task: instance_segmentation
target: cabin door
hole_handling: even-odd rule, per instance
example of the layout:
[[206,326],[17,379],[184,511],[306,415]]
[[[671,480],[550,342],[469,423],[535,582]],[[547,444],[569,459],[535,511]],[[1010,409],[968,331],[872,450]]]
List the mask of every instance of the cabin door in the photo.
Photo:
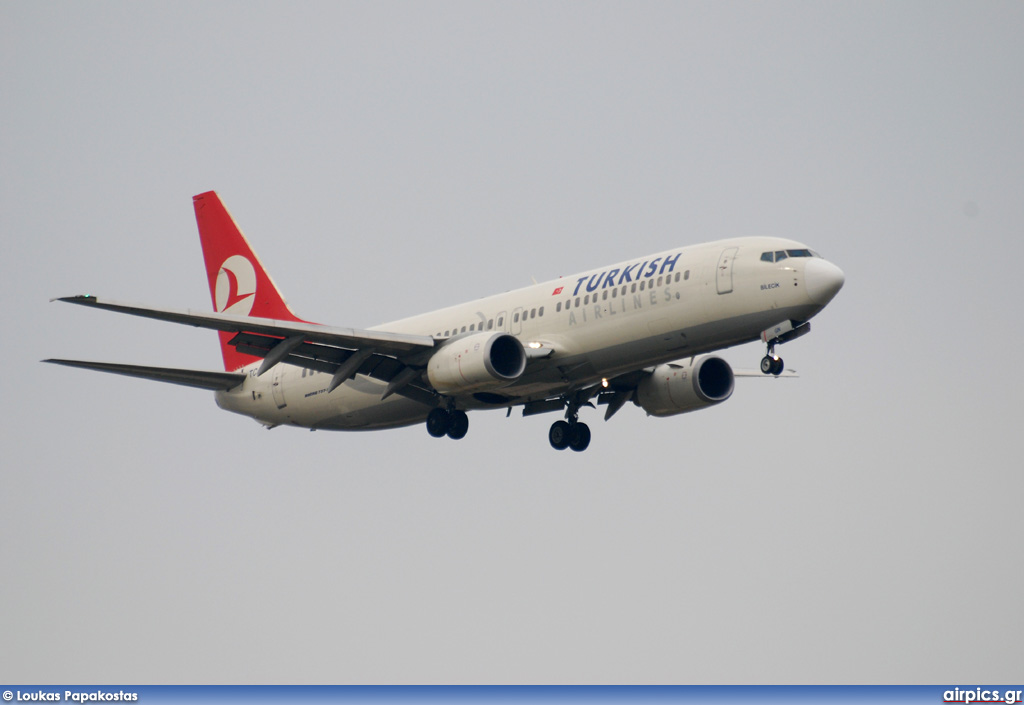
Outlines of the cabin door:
[[739,248],[734,247],[723,250],[718,263],[717,270],[717,290],[718,294],[727,294],[733,292],[733,262],[736,254]]

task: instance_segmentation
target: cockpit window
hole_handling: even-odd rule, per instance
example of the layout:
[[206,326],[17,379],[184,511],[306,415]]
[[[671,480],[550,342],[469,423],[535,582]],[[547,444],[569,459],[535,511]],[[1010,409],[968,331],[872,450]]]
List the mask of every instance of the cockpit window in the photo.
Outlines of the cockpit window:
[[820,254],[808,249],[792,249],[790,250],[781,250],[773,252],[765,252],[760,256],[761,261],[770,262],[779,262],[790,257],[796,258],[809,257],[814,257],[821,258]]

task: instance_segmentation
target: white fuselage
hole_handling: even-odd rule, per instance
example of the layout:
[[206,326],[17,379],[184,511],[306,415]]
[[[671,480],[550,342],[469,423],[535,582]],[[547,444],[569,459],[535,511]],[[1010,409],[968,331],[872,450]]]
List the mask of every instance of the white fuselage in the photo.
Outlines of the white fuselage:
[[[754,237],[719,241],[670,250],[378,326],[372,330],[427,335],[443,340],[488,330],[508,332],[529,348],[531,343],[552,351],[549,357],[532,360],[521,378],[496,391],[518,403],[548,398],[631,371],[756,340],[764,330],[783,321],[807,321],[822,309],[835,291],[819,294],[815,282],[836,267],[817,256],[788,257],[778,262],[762,260],[764,252],[806,250],[803,244],[779,238]],[[422,422],[431,408],[397,394],[381,400],[387,384],[360,374],[328,393],[331,375],[281,363],[257,377],[258,362],[240,371],[247,373],[246,382],[230,391],[215,393],[219,407],[253,417],[267,425],[285,424],[321,429],[353,430],[395,427]],[[507,408],[498,400],[468,394],[455,398],[460,409]]]

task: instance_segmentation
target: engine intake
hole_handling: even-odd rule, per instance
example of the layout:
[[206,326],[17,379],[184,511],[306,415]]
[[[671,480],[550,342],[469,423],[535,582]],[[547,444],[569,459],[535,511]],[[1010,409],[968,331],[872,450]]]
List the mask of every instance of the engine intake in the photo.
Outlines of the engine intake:
[[509,385],[521,376],[526,367],[526,353],[518,339],[511,335],[503,333],[481,332],[453,340],[445,345],[430,358],[427,368],[427,377],[434,389],[443,394],[500,388]]
[[662,417],[684,413],[720,403],[729,398],[734,390],[734,374],[727,361],[715,356],[705,356],[661,365],[654,369],[653,373],[642,380],[637,388],[637,403],[650,415]]

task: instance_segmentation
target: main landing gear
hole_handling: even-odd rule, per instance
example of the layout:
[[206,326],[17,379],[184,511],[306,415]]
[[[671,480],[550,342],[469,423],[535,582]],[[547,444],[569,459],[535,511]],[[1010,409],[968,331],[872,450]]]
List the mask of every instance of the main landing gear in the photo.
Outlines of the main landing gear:
[[431,436],[439,438],[446,435],[455,440],[463,439],[468,431],[469,422],[467,413],[454,409],[450,410],[435,408],[429,413],[426,421],[427,431]]
[[560,420],[551,425],[549,432],[549,441],[552,447],[559,451],[570,447],[573,451],[581,452],[588,447],[591,439],[591,432],[587,424],[577,421],[573,422]]
[[550,428],[548,436],[551,446],[557,450],[562,450],[569,448],[577,452],[581,452],[587,449],[591,440],[591,432],[587,424],[578,421],[578,409],[585,403],[585,397],[570,400],[566,413],[566,420],[555,421]]
[[[588,425],[578,420],[578,413],[581,406],[594,406],[588,400],[592,393],[585,390],[571,397],[563,397],[561,402],[557,402],[555,407],[546,409],[553,411],[562,403],[566,403],[565,420],[556,421],[550,428],[548,436],[551,446],[559,451],[568,448],[579,453],[587,449],[591,440],[591,432]],[[463,411],[454,408],[454,401],[449,399],[447,407],[438,407],[431,410],[426,419],[426,429],[432,437],[440,438],[445,436],[457,440],[462,439],[467,434],[469,423],[467,414]]]

